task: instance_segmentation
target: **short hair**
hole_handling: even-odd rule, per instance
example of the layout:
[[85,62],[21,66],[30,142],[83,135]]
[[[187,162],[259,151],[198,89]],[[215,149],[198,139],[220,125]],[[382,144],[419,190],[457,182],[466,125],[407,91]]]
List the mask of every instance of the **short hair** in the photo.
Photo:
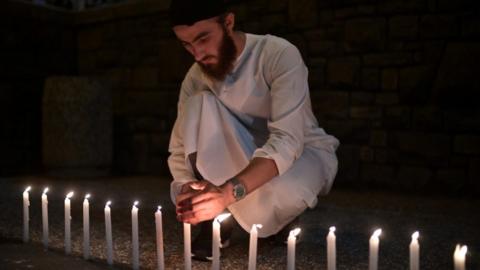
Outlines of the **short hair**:
[[[219,20],[223,20],[224,23],[225,16],[221,16],[225,14],[227,10],[224,0],[171,0],[171,6],[170,4],[169,14],[170,22],[172,27],[178,25],[192,25],[197,22],[203,20],[215,17],[220,16]],[[221,23],[222,21],[218,21]]]

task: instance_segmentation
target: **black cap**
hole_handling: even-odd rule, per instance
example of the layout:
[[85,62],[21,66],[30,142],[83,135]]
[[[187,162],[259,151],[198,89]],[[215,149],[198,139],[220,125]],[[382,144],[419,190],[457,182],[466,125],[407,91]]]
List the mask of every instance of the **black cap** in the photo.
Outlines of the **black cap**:
[[203,20],[215,17],[220,15],[226,12],[226,6],[224,0],[171,0],[169,12],[170,21],[172,26],[181,25],[192,25],[197,22]]

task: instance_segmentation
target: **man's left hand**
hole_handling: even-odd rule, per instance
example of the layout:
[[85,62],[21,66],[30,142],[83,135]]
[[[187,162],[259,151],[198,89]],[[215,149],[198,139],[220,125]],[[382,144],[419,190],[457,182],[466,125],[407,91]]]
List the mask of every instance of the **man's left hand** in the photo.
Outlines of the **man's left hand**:
[[188,199],[190,203],[186,203],[184,207],[180,207],[177,212],[179,219],[185,223],[189,223],[194,225],[200,222],[213,219],[224,211],[226,207],[235,201],[231,188],[228,184],[218,187],[205,180],[206,183],[202,191]]

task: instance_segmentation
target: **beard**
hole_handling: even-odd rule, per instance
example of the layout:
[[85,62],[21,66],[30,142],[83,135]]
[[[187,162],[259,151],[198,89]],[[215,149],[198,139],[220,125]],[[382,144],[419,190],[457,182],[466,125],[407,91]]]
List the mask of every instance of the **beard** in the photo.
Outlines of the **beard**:
[[232,71],[234,66],[234,63],[237,51],[232,36],[228,35],[227,30],[223,26],[223,36],[218,50],[219,54],[217,58],[218,62],[215,64],[204,64],[200,62],[197,62],[201,68],[204,73],[209,77],[215,80],[222,81],[224,80],[228,73]]

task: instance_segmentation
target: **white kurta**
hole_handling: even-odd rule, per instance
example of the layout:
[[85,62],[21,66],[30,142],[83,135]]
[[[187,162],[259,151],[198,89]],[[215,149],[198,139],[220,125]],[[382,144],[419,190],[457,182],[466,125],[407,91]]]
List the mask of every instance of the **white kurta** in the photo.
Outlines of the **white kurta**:
[[284,39],[269,35],[265,36],[246,34],[246,46],[236,61],[234,69],[223,82],[212,81],[203,74],[198,64],[193,64],[182,83],[178,107],[178,114],[172,133],[169,149],[171,154],[168,161],[174,180],[170,187],[173,201],[183,184],[195,179],[191,165],[187,157],[192,153],[197,153],[197,167],[203,178],[219,186],[246,167],[253,157],[262,157],[274,160],[279,171],[279,175],[238,202],[231,205],[229,209],[241,226],[248,231],[253,224],[263,224],[263,228],[259,232],[259,236],[264,237],[277,232],[306,208],[315,206],[318,194],[326,194],[330,189],[337,170],[337,162],[335,151],[339,143],[333,136],[328,135],[319,127],[316,119],[312,112],[308,84],[308,71],[297,48]]

